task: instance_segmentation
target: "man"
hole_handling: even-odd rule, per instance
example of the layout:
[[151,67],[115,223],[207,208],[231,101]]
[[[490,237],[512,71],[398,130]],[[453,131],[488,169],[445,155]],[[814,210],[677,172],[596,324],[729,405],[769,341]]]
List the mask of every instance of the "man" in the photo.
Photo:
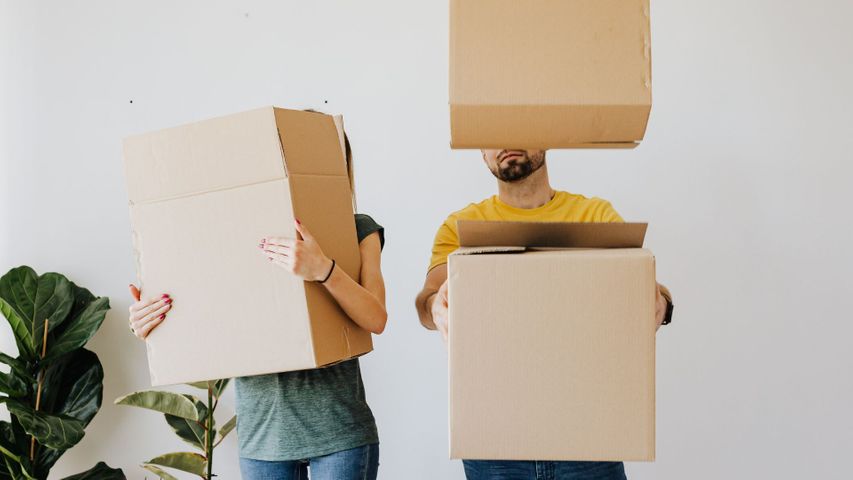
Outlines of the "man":
[[[483,160],[498,181],[498,194],[451,214],[440,227],[436,235],[429,268],[423,289],[417,297],[416,305],[422,325],[431,330],[438,330],[446,342],[449,327],[448,323],[447,274],[447,256],[458,247],[457,220],[559,221],[566,222],[623,222],[621,218],[608,201],[554,190],[550,184],[543,150],[504,150],[482,150]],[[508,479],[519,480],[547,478],[563,480],[582,478],[586,480],[607,480],[626,479],[622,462],[507,461],[463,460],[466,476],[470,480]],[[665,287],[657,285],[656,316],[659,325],[669,322],[672,310],[671,298]]]

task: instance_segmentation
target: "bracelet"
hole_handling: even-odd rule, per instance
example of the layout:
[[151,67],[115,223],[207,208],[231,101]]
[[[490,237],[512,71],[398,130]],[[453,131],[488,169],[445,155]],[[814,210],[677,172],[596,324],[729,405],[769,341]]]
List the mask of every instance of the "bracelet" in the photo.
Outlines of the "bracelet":
[[333,258],[332,260],[332,264],[330,269],[328,273],[324,279],[320,281],[318,281],[318,283],[323,284],[330,278],[335,268],[336,262]]

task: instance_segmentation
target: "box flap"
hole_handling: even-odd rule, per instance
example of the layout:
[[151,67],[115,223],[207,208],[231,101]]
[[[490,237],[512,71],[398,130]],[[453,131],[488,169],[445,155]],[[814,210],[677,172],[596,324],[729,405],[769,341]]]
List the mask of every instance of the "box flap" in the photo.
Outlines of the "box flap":
[[123,140],[123,151],[129,199],[131,204],[151,202],[277,180],[284,177],[280,148],[273,121],[273,108],[266,107],[149,133],[132,136]]
[[335,121],[332,116],[316,112],[275,108],[274,112],[284,157],[285,168],[288,175],[320,175],[347,176],[347,170],[346,163],[341,161],[344,156],[340,142],[327,142],[317,143],[312,140],[318,138],[340,138]]
[[564,248],[638,248],[643,246],[644,238],[647,227],[647,223],[591,223],[494,221],[460,220],[457,223],[460,247],[541,247]]

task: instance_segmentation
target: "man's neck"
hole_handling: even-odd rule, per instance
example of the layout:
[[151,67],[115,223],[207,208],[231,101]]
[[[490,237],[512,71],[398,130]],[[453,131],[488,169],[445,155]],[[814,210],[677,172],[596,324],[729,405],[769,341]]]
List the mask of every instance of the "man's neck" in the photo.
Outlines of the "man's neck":
[[550,185],[547,170],[547,164],[544,164],[535,172],[526,178],[516,182],[510,182],[498,181],[498,197],[502,202],[515,208],[528,209],[536,208],[546,204],[552,199],[554,192]]

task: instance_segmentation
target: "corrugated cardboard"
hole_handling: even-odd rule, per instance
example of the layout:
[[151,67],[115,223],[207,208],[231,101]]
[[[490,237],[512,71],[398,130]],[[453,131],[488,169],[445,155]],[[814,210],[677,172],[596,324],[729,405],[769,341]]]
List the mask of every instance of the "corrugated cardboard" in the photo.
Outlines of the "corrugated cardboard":
[[159,385],[314,368],[364,354],[372,349],[371,335],[350,320],[322,285],[303,280],[272,264],[257,250],[258,241],[266,236],[296,237],[293,218],[298,218],[318,240],[323,249],[351,277],[359,279],[360,263],[353,213],[352,195],[339,131],[333,116],[269,107],[127,138],[123,146],[132,227],[139,279],[144,297],[166,292],[175,300],[166,320],[147,337],[148,355],[152,385]]
[[512,148],[535,149],[575,148],[631,148],[643,138],[651,106],[649,0],[450,0],[450,107],[452,148]]
[[526,460],[653,460],[655,452],[655,390],[654,385],[655,321],[655,268],[653,255],[642,247],[646,224],[594,224],[458,221],[461,248],[449,256],[449,354],[450,454],[452,458]]

